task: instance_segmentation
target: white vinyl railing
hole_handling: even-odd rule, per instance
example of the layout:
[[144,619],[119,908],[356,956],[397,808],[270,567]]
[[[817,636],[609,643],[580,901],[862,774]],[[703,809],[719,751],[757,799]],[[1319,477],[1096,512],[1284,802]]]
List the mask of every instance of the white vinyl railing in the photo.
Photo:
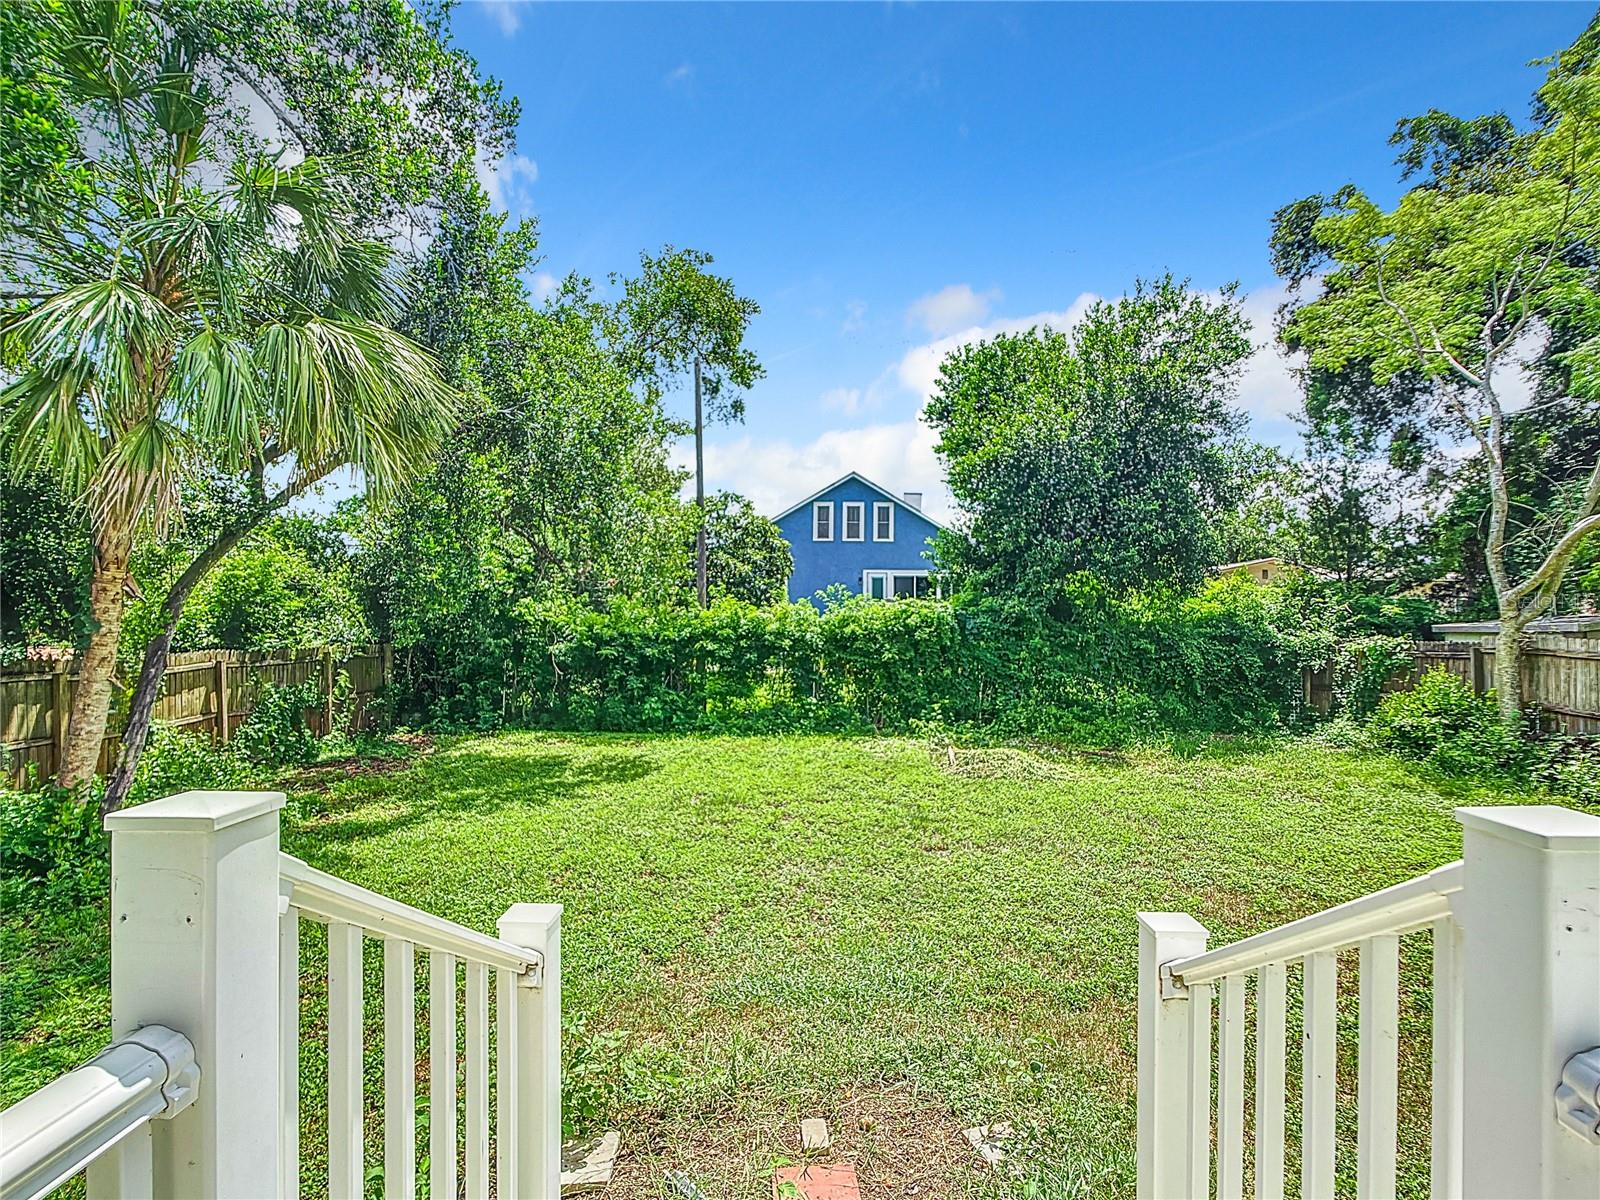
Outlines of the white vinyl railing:
[[[1465,832],[1465,859],[1414,879],[1208,952],[1206,929],[1188,913],[1141,913],[1138,1088],[1138,1191],[1141,1198],[1242,1200],[1248,1164],[1258,1200],[1284,1196],[1288,1129],[1297,1128],[1301,1197],[1312,1200],[1334,1197],[1337,1168],[1338,953],[1359,952],[1354,1180],[1358,1198],[1394,1197],[1397,1188],[1401,936],[1427,931],[1432,943],[1430,1194],[1435,1198],[1600,1196],[1600,1134],[1558,1111],[1555,1095],[1565,1070],[1600,1042],[1600,818],[1553,806],[1458,809]],[[1289,1011],[1297,994],[1301,1013],[1301,1075],[1296,1113],[1291,1111],[1286,1068]],[[1246,1096],[1247,1013],[1254,1008],[1254,1097]],[[1253,1146],[1246,1146],[1246,1103],[1254,1130]]]
[[[497,938],[447,921],[311,867],[279,850],[280,793],[192,792],[126,810],[106,819],[112,835],[112,1024],[120,1039],[94,1060],[0,1114],[0,1200],[39,1197],[86,1166],[89,1200],[135,1197],[295,1197],[302,1191],[355,1200],[366,1193],[363,962],[369,940],[382,945],[382,1171],[384,1196],[411,1200],[418,1194],[416,1056],[418,951],[426,960],[428,1089],[427,1191],[434,1197],[556,1199],[560,1188],[560,905],[514,903],[499,920]],[[327,1179],[301,1177],[302,1090],[300,1076],[303,1011],[300,929],[307,920],[327,926]],[[464,1078],[465,1131],[457,1136],[458,1078]],[[464,1015],[465,1059],[458,1055],[458,1014]],[[490,1093],[495,1117],[491,1170]],[[495,1027],[489,1027],[492,976]]]

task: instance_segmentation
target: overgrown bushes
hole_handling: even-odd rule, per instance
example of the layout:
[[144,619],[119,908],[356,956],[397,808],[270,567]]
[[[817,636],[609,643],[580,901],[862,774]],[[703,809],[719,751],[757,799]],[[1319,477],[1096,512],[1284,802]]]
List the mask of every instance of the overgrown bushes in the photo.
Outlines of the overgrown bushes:
[[1113,597],[1087,576],[1067,580],[1048,603],[847,600],[819,611],[804,602],[763,608],[726,600],[705,609],[647,607],[620,600],[603,611],[570,602],[522,602],[487,647],[416,646],[398,656],[401,721],[438,727],[490,728],[505,724],[581,730],[904,730],[920,719],[994,727],[1000,732],[1092,741],[1118,741],[1146,729],[1227,730],[1273,728],[1299,716],[1300,669],[1330,652],[1332,635],[1307,631],[1304,614],[1278,591],[1237,580],[1216,581],[1191,598],[1164,594]]

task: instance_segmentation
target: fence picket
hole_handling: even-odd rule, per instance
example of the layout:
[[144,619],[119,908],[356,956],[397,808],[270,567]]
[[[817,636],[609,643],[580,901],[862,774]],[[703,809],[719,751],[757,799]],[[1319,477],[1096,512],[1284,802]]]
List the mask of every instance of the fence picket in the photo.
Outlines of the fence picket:
[[1282,962],[1263,965],[1257,975],[1256,1014],[1255,1189],[1257,1200],[1281,1200],[1284,1194],[1286,971]]
[[454,955],[434,950],[430,955],[429,1008],[430,1055],[429,1153],[430,1196],[454,1198],[457,1193],[456,1084],[457,1074],[456,1019],[456,961]]
[[291,1200],[299,1196],[299,1136],[300,1116],[299,1093],[299,967],[299,911],[290,905],[279,916],[279,991],[278,1006],[280,1049],[279,1075],[280,1159],[279,1195]]
[[488,1193],[489,1159],[488,1138],[488,969],[482,963],[468,962],[466,970],[467,997],[466,1026],[466,1193],[468,1197],[486,1197]]
[[1219,1200],[1243,1200],[1244,1106],[1244,1052],[1246,975],[1225,976],[1220,982],[1219,1025],[1218,1036],[1220,1056],[1218,1087],[1217,1190]]
[[519,990],[517,975],[504,969],[496,971],[497,1044],[496,1049],[496,1197],[514,1200],[517,1184],[517,1083],[518,1035],[516,1007]]
[[1315,953],[1306,957],[1303,964],[1302,1121],[1302,1172],[1301,1193],[1305,1200],[1332,1200],[1335,1183],[1336,1039],[1337,1031],[1337,961],[1333,953]]
[[1358,1079],[1357,1192],[1362,1199],[1390,1197],[1395,1194],[1397,1134],[1398,966],[1398,936],[1382,933],[1363,940],[1360,951]]
[[1453,1200],[1461,1195],[1463,1054],[1461,947],[1462,937],[1461,925],[1448,916],[1433,924],[1433,971],[1431,1194],[1434,1200]]
[[362,973],[363,933],[358,926],[331,921],[328,932],[328,998],[329,1200],[362,1200],[364,1193],[363,1134],[363,1079],[362,1075],[363,1019]]
[[393,938],[384,940],[384,1200],[413,1200],[416,1193],[415,1145],[416,1139],[415,1069],[415,968],[413,943]]
[[1210,1195],[1211,1177],[1211,1106],[1213,985],[1197,984],[1189,989],[1190,1040],[1188,1162],[1190,1200],[1202,1200]]

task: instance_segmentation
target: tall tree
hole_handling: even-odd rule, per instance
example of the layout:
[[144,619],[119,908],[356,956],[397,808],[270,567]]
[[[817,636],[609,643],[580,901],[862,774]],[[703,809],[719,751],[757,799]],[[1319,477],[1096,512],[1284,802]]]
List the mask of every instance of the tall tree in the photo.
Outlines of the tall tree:
[[705,421],[742,421],[745,393],[765,373],[754,353],[743,345],[750,321],[761,311],[755,301],[738,295],[731,280],[707,272],[713,256],[700,251],[665,247],[658,255],[641,254],[641,273],[623,282],[623,295],[615,310],[615,328],[624,361],[653,402],[687,374],[693,378],[696,500],[698,518],[696,552],[699,601],[707,604],[707,545],[703,450]]
[[1499,616],[1495,666],[1496,692],[1504,719],[1515,723],[1521,711],[1520,646],[1527,624],[1549,610],[1575,555],[1600,523],[1600,456],[1582,462],[1545,520],[1516,531],[1508,460],[1512,367],[1558,337],[1564,393],[1588,403],[1600,396],[1600,92],[1600,24],[1599,19],[1554,64],[1537,97],[1533,127],[1521,133],[1502,115],[1465,121],[1437,112],[1401,122],[1394,137],[1406,174],[1426,173],[1390,210],[1352,186],[1285,207],[1275,222],[1275,252],[1283,269],[1296,282],[1320,279],[1321,293],[1290,305],[1282,330],[1286,345],[1306,352],[1312,371],[1336,377],[1354,372],[1370,377],[1382,422],[1420,434],[1442,432],[1468,441],[1480,458],[1489,502],[1482,552]]
[[87,185],[45,213],[17,215],[7,230],[7,253],[21,268],[0,333],[28,365],[0,397],[13,456],[22,465],[49,466],[90,508],[93,537],[89,636],[72,705],[60,781],[74,787],[93,774],[106,724],[131,550],[139,527],[160,528],[175,506],[181,481],[206,471],[238,473],[250,497],[238,522],[193,561],[169,594],[168,626],[148,651],[140,683],[148,705],[132,712],[122,761],[106,797],[110,809],[127,793],[172,634],[189,591],[246,531],[337,466],[354,463],[377,488],[403,483],[452,422],[454,399],[426,352],[391,328],[403,299],[389,246],[362,235],[347,180],[323,159],[289,163],[229,126],[210,56],[216,54],[155,12],[125,3],[66,3],[32,6],[50,74],[85,131],[75,153]]
[[1216,560],[1207,516],[1226,489],[1230,475],[1225,450],[1243,419],[1229,406],[1240,371],[1251,351],[1246,322],[1232,290],[1213,300],[1168,277],[1113,302],[1096,304],[1070,333],[1039,328],[963,347],[948,355],[924,415],[936,431],[952,494],[969,521],[963,534],[940,536],[940,563],[981,590],[1047,604],[1072,572],[1091,571],[1116,590],[1155,584],[1193,586]]
[[[747,498],[724,490],[713,495],[705,505],[705,522],[707,558],[707,589],[712,599],[728,597],[759,605],[783,601],[793,566],[792,551],[774,522],[757,512]],[[694,561],[696,546],[691,540],[690,561],[696,571],[695,583],[698,589],[697,565]]]

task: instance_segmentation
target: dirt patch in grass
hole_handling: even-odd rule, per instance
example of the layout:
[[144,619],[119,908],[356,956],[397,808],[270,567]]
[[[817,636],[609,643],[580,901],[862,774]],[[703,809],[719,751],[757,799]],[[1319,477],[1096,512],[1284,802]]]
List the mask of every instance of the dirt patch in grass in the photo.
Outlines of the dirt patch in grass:
[[387,740],[398,752],[390,755],[353,754],[321,762],[294,772],[286,781],[293,790],[301,792],[324,792],[340,781],[363,777],[388,775],[415,766],[419,759],[432,755],[435,749],[435,741],[431,735],[419,733],[392,734]]
[[952,1197],[964,1193],[963,1182],[976,1182],[973,1153],[962,1137],[959,1122],[945,1107],[903,1084],[844,1092],[829,1107],[806,1116],[823,1116],[829,1122],[832,1144],[828,1151],[803,1154],[800,1145],[799,1116],[751,1108],[717,1119],[665,1123],[645,1129],[623,1130],[622,1154],[607,1197],[619,1200],[654,1200],[675,1194],[664,1184],[667,1171],[683,1171],[709,1198],[770,1197],[773,1169],[806,1161],[854,1163],[865,1200],[911,1197]]

